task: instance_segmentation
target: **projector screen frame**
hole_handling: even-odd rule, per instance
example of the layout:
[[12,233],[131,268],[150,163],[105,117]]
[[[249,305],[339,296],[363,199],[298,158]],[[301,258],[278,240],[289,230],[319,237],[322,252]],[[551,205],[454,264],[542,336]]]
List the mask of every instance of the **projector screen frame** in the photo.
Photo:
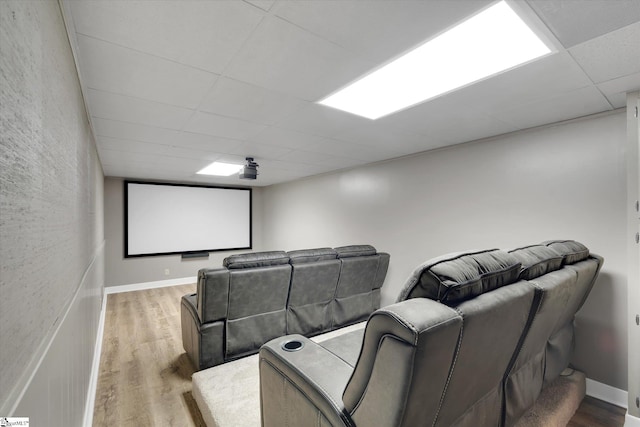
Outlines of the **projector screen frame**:
[[[123,180],[124,190],[124,228],[124,258],[135,258],[159,256],[201,254],[212,252],[230,251],[237,250],[251,250],[253,245],[253,213],[252,204],[253,200],[251,187],[238,187],[211,185],[183,183],[146,181],[138,180]],[[176,187],[190,187],[212,189],[247,191],[249,196],[249,246],[217,248],[207,248],[179,251],[160,252],[137,254],[139,253],[129,254],[129,221],[128,217],[129,209],[129,184],[154,185]]]

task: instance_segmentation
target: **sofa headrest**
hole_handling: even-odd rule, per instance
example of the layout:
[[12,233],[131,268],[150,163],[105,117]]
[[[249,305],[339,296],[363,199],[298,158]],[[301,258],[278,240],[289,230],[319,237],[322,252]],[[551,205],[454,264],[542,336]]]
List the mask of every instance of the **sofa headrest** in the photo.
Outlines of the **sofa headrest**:
[[563,265],[570,265],[586,259],[589,257],[589,249],[581,243],[571,240],[552,240],[541,243],[551,248],[564,257]]
[[289,258],[284,251],[269,251],[267,252],[258,252],[232,255],[224,259],[223,262],[224,267],[231,269],[253,268],[289,264]]
[[515,257],[503,251],[496,249],[481,251],[450,254],[427,261],[420,266],[414,271],[405,284],[398,298],[398,302],[417,297],[423,297],[439,301],[448,305],[453,305],[500,287],[517,281],[521,265]]
[[334,249],[330,248],[319,248],[315,249],[296,250],[287,252],[291,264],[298,264],[315,262],[327,260],[335,260],[337,257],[337,253]]
[[523,280],[530,280],[538,277],[553,271],[559,270],[562,266],[563,256],[547,246],[543,245],[531,245],[509,251],[522,265],[519,277]]
[[368,256],[375,255],[377,252],[373,246],[369,245],[351,245],[349,246],[344,246],[335,248],[338,258],[345,258],[361,256]]

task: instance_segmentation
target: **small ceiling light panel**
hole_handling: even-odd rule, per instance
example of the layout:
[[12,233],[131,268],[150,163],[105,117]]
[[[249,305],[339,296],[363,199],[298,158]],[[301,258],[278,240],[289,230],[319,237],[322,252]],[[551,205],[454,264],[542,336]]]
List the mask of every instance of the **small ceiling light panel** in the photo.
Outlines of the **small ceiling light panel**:
[[220,162],[214,162],[196,173],[199,174],[205,175],[224,176],[228,176],[239,173],[243,166],[243,165],[232,164]]
[[335,93],[319,101],[321,104],[374,120],[415,105],[546,55],[552,51],[514,11],[504,0],[493,5],[391,62],[374,71]]

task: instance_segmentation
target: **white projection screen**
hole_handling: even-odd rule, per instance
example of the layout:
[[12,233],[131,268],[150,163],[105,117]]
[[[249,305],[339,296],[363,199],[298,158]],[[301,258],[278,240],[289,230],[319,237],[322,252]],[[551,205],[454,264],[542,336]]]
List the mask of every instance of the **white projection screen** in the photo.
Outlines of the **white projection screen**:
[[133,257],[190,253],[240,249],[252,249],[251,201],[251,189],[202,186],[179,184],[166,184],[132,181],[124,181],[125,210],[124,245],[125,257]]

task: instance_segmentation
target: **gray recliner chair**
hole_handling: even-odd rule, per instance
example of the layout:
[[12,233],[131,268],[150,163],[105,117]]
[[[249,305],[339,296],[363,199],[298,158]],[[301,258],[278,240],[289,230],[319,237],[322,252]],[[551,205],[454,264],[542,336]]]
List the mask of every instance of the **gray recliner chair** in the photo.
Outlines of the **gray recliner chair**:
[[364,334],[354,332],[317,344],[300,335],[291,335],[271,340],[260,349],[260,395],[263,426],[295,425],[300,426],[512,426],[535,401],[546,383],[553,380],[569,363],[571,343],[564,342],[572,334],[573,316],[586,297],[599,271],[602,260],[577,242],[556,241],[507,253],[499,250],[454,254],[431,260],[418,267],[406,282],[397,303],[375,311],[368,320]]
[[223,268],[203,269],[198,272],[197,294],[183,296],[181,303],[182,339],[184,348],[198,371],[257,352],[262,344],[273,338],[290,333],[312,336],[363,320],[380,305],[380,290],[385,278],[389,262],[389,253],[379,253],[371,245],[352,245],[335,249],[328,248],[310,249],[287,252],[277,251],[237,254],[224,259]]
[[181,303],[181,318],[183,346],[197,369],[201,369],[219,364],[252,353],[268,340],[286,334],[286,305],[291,274],[291,266],[287,255],[283,250],[235,255],[225,258],[223,264],[225,268],[211,269],[203,269],[198,272],[197,293],[183,296]]

